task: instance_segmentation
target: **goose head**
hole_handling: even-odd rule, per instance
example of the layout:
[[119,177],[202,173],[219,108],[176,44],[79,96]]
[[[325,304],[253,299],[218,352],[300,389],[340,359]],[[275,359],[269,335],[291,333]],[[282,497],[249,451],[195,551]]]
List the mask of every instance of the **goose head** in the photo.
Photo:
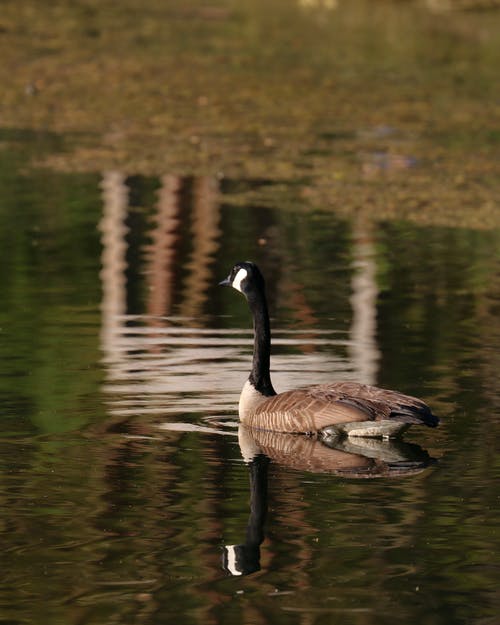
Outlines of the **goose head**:
[[242,261],[236,263],[231,270],[227,278],[220,282],[219,285],[231,287],[243,294],[249,300],[256,296],[264,294],[265,284],[264,279],[258,267],[253,262],[247,261]]

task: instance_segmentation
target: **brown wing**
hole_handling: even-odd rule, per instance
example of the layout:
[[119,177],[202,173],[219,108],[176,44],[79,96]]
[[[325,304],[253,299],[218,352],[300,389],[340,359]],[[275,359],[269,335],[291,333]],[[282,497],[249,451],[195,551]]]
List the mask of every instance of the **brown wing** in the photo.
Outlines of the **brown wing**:
[[330,397],[335,401],[347,402],[362,406],[374,415],[374,420],[380,420],[389,419],[408,424],[421,424],[433,427],[438,425],[439,419],[433,414],[428,406],[421,400],[415,397],[407,395],[397,391],[351,382],[340,382],[331,384],[313,386],[308,389],[313,396]]
[[395,407],[408,406],[421,407],[426,407],[426,404],[420,399],[396,391],[354,382],[337,382],[328,384],[315,385],[307,388],[312,392],[320,394],[326,394],[340,398],[347,397],[353,397],[358,399],[379,402]]

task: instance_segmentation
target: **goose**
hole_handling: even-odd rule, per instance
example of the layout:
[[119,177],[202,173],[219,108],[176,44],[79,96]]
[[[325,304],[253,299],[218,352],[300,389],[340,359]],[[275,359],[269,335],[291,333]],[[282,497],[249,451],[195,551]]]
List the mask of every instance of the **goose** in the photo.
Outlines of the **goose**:
[[264,279],[257,265],[249,261],[235,263],[226,279],[222,280],[219,285],[233,288],[245,296],[253,317],[254,341],[252,368],[249,376],[242,389],[239,401],[239,416],[241,423],[250,428],[277,432],[314,435],[325,438],[342,436],[392,438],[401,434],[413,424],[437,427],[439,420],[422,400],[399,392],[354,382],[343,381],[317,385],[276,393],[271,381],[270,370],[271,334]]

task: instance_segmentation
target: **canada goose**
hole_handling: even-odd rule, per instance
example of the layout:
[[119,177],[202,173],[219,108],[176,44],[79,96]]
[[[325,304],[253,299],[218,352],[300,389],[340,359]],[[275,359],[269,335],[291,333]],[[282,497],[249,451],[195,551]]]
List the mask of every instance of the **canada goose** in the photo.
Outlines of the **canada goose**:
[[401,393],[353,382],[341,382],[317,385],[276,394],[270,378],[270,357],[271,337],[264,278],[256,265],[249,261],[236,263],[227,278],[218,284],[232,287],[245,296],[253,316],[254,334],[254,346],[252,367],[249,377],[242,390],[239,402],[239,416],[242,423],[252,428],[271,431],[310,434],[319,434],[325,437],[343,435],[362,437],[393,437],[401,433],[414,423],[434,427],[438,425],[439,420],[423,401]]

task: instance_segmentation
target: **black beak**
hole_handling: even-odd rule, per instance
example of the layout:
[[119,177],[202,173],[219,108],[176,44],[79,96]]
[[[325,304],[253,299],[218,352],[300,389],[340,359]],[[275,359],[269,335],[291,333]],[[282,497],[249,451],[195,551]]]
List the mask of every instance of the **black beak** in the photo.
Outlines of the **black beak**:
[[231,282],[230,276],[228,276],[228,277],[217,284],[220,286],[226,286],[230,287],[232,283]]

